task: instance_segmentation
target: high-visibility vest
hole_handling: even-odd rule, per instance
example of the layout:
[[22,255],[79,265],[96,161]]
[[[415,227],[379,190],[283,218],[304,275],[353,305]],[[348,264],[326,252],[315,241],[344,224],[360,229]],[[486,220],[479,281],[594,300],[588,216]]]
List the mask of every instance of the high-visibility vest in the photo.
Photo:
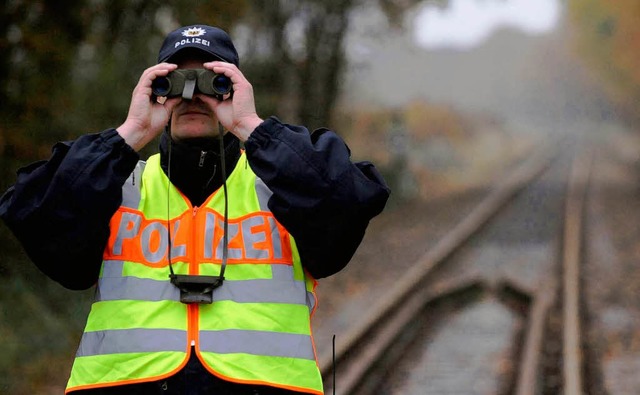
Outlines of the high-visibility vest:
[[111,233],[103,258],[96,294],[72,369],[66,392],[83,389],[155,381],[171,376],[185,366],[193,345],[200,360],[212,374],[232,382],[273,386],[313,394],[323,394],[322,383],[312,337],[310,320],[316,305],[315,280],[303,270],[294,239],[269,211],[267,204],[271,192],[250,168],[244,152],[227,180],[228,200],[228,255],[224,284],[213,291],[213,304],[185,304],[180,302],[180,290],[170,282],[168,260],[170,255],[175,274],[216,275],[220,273],[223,252],[224,198],[223,187],[213,193],[201,207],[195,207],[171,184],[161,168],[159,155],[151,156],[145,165],[142,161],[124,185],[122,204],[110,221]]

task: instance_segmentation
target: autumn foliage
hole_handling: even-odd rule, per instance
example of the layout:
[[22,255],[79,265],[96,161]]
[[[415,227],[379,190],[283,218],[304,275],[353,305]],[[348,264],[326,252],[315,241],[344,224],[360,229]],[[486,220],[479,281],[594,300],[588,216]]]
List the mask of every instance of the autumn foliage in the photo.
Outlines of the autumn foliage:
[[364,155],[381,169],[393,192],[395,198],[435,199],[460,189],[478,186],[495,178],[496,164],[506,162],[519,155],[528,143],[524,138],[514,139],[508,135],[499,121],[486,115],[464,113],[449,105],[433,103],[425,100],[415,100],[400,108],[364,108],[344,110],[337,115],[336,126],[338,130],[349,131],[344,136],[353,153]]
[[640,117],[640,4],[635,0],[569,0],[568,7],[574,42],[579,52],[589,63],[597,79],[602,81],[605,89],[613,101],[622,108],[627,115],[636,120]]

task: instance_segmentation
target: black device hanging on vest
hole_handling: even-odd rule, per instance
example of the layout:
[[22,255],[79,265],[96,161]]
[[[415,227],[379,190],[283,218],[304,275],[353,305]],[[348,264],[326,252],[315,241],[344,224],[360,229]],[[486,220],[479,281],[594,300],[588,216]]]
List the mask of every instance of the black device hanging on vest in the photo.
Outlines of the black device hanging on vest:
[[[171,234],[168,235],[168,257],[170,273],[169,277],[172,284],[176,286],[180,291],[180,302],[187,304],[211,304],[213,301],[213,291],[222,285],[224,280],[224,274],[227,262],[228,252],[228,200],[226,180],[226,172],[224,146],[224,129],[221,123],[218,123],[219,129],[220,152],[221,160],[221,173],[224,196],[223,249],[221,269],[219,276],[189,275],[180,275],[174,273],[171,261]],[[171,163],[171,151],[172,139],[169,132],[169,137],[168,176],[170,181]],[[169,198],[167,198],[167,222],[170,222],[169,205]],[[171,184],[169,181],[167,192],[169,195],[169,189]]]

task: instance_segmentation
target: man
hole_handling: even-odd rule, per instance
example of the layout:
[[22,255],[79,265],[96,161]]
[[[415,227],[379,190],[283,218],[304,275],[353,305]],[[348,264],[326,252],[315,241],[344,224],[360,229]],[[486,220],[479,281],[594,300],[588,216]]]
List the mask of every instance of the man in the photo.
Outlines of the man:
[[[179,28],[167,36],[159,52],[158,63],[144,71],[133,93],[127,118],[120,127],[55,145],[51,158],[20,169],[17,181],[0,199],[0,214],[36,265],[50,277],[69,289],[85,289],[97,284],[96,295],[68,382],[67,393],[106,394],[322,394],[322,387],[309,321],[315,307],[315,280],[336,273],[348,263],[362,239],[369,220],[382,211],[390,192],[374,166],[368,162],[351,163],[347,146],[336,134],[324,128],[309,134],[306,128],[284,124],[275,118],[261,119],[256,113],[252,87],[239,69],[238,53],[226,32],[212,26],[198,25]],[[230,79],[233,91],[222,96],[205,95],[186,81],[181,95],[166,98],[154,96],[154,83],[175,75],[177,70],[206,69]],[[160,152],[142,163],[137,152],[161,134]]]

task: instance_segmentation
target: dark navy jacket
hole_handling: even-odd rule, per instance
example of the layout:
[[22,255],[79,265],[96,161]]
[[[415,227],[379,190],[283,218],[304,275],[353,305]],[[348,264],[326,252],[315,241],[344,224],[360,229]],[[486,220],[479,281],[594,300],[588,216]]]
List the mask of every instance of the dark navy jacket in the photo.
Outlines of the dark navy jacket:
[[[16,236],[33,262],[49,277],[70,289],[87,289],[96,283],[104,249],[109,236],[109,221],[121,203],[121,188],[139,160],[139,154],[129,147],[113,128],[100,133],[83,136],[74,141],[55,144],[50,160],[33,163],[19,170],[16,183],[0,199],[0,216]],[[322,128],[310,134],[306,128],[284,124],[273,116],[258,126],[245,143],[246,154],[251,168],[273,192],[268,205],[275,216],[295,238],[304,268],[315,278],[327,277],[341,270],[349,262],[361,241],[370,220],[382,211],[389,196],[389,189],[375,167],[369,162],[351,162],[348,146],[333,132]],[[222,184],[219,146],[207,140],[188,145],[172,143],[165,132],[160,143],[161,161],[172,182],[189,198],[194,206],[200,204]],[[225,159],[227,175],[233,169],[240,153],[240,143],[228,132],[225,138]]]

